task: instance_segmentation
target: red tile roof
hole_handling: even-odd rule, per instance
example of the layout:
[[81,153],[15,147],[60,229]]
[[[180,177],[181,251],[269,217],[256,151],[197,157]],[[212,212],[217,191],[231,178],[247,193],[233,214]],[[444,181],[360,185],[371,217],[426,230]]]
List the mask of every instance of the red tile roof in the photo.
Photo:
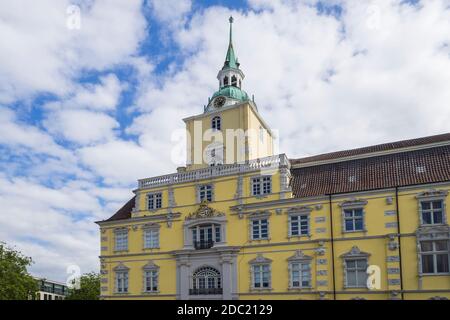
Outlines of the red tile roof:
[[309,163],[319,161],[333,160],[346,157],[350,157],[373,153],[387,151],[391,151],[397,149],[405,148],[422,146],[435,143],[450,141],[450,133],[443,134],[419,138],[399,141],[371,146],[354,149],[340,151],[328,153],[296,159],[291,159],[291,164],[293,165]]
[[112,216],[106,220],[103,221],[111,221],[127,219],[131,218],[131,212],[135,205],[135,197],[134,197],[131,199],[121,208]]
[[409,151],[359,159],[302,167],[291,169],[292,178],[291,185],[295,197],[305,197],[354,192],[412,185],[450,181],[450,145],[437,147],[427,148],[419,150]]

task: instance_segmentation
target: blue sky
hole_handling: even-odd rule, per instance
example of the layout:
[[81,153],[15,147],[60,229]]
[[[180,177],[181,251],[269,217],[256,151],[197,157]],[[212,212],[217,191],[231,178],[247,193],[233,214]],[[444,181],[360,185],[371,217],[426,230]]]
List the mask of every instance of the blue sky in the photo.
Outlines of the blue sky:
[[[141,0],[99,2],[93,1],[3,1],[0,10],[0,203],[4,209],[0,215],[0,241],[4,241],[34,258],[33,274],[59,280],[65,280],[67,265],[78,265],[83,273],[98,269],[98,230],[94,222],[108,217],[130,198],[137,179],[173,172],[184,160],[174,161],[172,135],[184,129],[181,118],[202,112],[203,106],[218,86],[216,75],[223,63],[228,39],[228,16],[234,15],[234,46],[246,77],[242,86],[250,95],[254,94],[260,112],[272,128],[280,130],[280,150],[291,158],[391,141],[449,132],[450,70],[450,12],[447,0],[412,1],[388,0],[371,1],[317,0],[279,1],[258,0],[240,1]],[[67,20],[74,17],[67,10],[73,4],[80,6],[80,29],[68,29]]]

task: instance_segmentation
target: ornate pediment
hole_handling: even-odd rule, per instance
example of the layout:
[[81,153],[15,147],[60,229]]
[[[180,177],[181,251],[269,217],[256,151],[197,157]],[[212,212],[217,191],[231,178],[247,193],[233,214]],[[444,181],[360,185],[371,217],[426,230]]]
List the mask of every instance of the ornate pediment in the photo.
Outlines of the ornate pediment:
[[261,254],[257,254],[257,257],[249,261],[249,264],[263,264],[270,263],[273,261],[270,259],[265,257]]
[[304,254],[302,250],[296,250],[295,254],[287,259],[289,261],[307,260],[311,260],[312,258],[313,257]]
[[117,272],[117,271],[121,272],[119,271],[128,271],[129,269],[128,267],[121,262],[114,268],[112,269]]
[[152,260],[149,260],[147,264],[143,266],[143,270],[146,271],[156,270],[159,269],[159,266],[155,264]]
[[360,257],[366,257],[370,256],[370,254],[366,252],[361,251],[357,246],[353,246],[350,251],[341,255],[341,257],[345,258]]
[[204,200],[199,206],[199,208],[194,212],[189,214],[186,218],[186,220],[202,219],[207,218],[217,217],[224,216],[224,213],[218,211],[208,206],[208,201]]
[[429,240],[441,238],[449,238],[450,236],[450,226],[446,225],[438,225],[434,226],[423,226],[417,229],[416,231],[416,235],[417,239],[422,240],[429,239]]
[[442,198],[447,196],[449,191],[443,190],[430,189],[420,193],[416,196],[417,199],[430,198]]
[[351,199],[345,201],[339,204],[340,207],[344,208],[363,207],[368,203],[368,201],[364,199],[351,198]]
[[313,209],[311,207],[307,206],[298,206],[294,207],[288,208],[287,212],[288,214],[297,213],[308,213],[312,211]]

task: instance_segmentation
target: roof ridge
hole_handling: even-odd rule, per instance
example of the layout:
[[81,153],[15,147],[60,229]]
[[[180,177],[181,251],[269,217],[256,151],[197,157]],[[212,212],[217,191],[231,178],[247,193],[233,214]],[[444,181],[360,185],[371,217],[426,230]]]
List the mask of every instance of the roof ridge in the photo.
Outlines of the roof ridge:
[[331,160],[336,160],[351,157],[372,154],[387,152],[400,149],[424,146],[431,145],[436,143],[450,141],[450,132],[441,134],[416,138],[383,143],[369,146],[342,150],[329,152],[290,160],[293,165],[298,164],[303,164]]

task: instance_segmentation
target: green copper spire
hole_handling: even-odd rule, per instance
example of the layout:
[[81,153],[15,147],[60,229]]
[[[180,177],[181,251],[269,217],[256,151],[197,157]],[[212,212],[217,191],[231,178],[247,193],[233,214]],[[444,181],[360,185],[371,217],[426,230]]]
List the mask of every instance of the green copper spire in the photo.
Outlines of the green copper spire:
[[232,42],[232,24],[234,20],[232,16],[229,19],[230,26],[229,37],[229,44],[225,61],[224,65],[222,69],[222,70],[226,68],[233,68],[237,69],[239,68],[239,64],[235,55]]

